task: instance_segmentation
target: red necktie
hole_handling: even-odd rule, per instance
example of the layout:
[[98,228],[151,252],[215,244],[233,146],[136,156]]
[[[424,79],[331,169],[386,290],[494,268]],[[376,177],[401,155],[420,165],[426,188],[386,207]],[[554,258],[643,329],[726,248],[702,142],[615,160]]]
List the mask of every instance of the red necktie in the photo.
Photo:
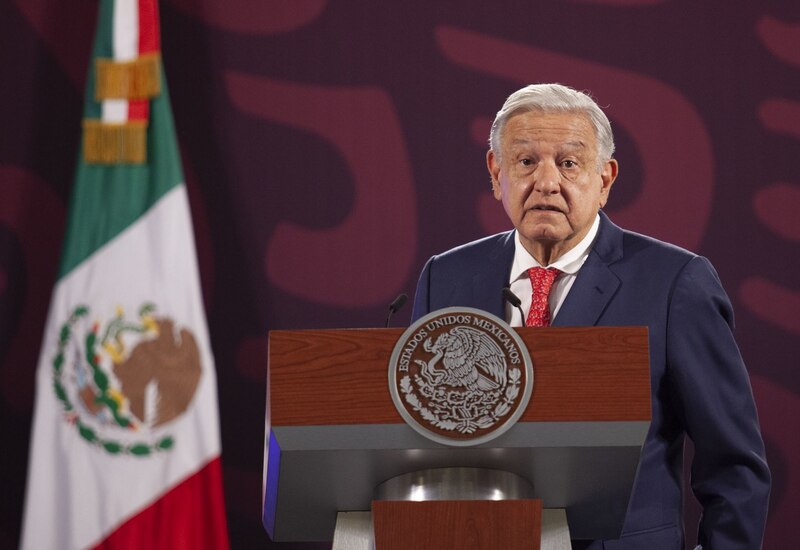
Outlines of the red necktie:
[[533,327],[545,327],[550,325],[550,313],[548,301],[549,294],[555,279],[561,272],[557,269],[553,268],[533,267],[528,272],[532,286],[532,297],[531,306],[524,326]]

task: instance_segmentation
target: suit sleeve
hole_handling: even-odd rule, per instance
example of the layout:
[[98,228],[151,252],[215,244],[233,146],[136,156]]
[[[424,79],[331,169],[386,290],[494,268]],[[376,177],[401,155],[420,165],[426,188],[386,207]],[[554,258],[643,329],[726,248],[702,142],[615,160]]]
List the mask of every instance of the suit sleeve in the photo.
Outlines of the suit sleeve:
[[711,264],[705,258],[696,257],[685,266],[676,283],[670,305],[667,329],[667,353],[668,375],[674,382],[672,399],[678,402],[686,429],[695,446],[695,456],[691,471],[692,489],[703,509],[697,540],[704,550],[759,549],[761,544],[766,518],[770,487],[770,477],[748,374],[733,336],[733,309]]
[[415,293],[411,322],[413,322],[430,312],[430,281],[431,267],[434,261],[434,256],[428,260],[419,278]]

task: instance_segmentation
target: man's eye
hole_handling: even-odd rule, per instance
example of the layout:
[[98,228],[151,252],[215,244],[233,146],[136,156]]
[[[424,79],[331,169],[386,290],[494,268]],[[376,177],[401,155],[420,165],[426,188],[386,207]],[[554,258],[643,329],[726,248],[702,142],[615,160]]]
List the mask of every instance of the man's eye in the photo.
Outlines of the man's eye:
[[534,162],[530,159],[525,158],[520,160],[520,164],[524,166],[531,166],[533,163]]
[[570,169],[571,168],[575,168],[578,164],[574,161],[572,160],[565,160],[561,162],[562,167]]

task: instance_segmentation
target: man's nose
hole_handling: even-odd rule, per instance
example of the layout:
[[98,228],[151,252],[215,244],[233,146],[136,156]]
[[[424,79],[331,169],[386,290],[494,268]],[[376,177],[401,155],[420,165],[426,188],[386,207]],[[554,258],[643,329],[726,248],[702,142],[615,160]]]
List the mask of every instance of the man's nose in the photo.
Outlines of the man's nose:
[[561,174],[554,162],[542,162],[538,165],[534,175],[534,190],[546,194],[557,193],[560,189]]

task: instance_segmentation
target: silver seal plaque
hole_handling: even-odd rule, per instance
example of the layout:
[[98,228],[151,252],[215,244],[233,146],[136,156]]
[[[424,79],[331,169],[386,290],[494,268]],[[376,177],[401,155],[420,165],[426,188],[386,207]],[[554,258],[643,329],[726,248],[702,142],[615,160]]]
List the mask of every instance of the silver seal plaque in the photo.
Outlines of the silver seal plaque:
[[502,320],[487,312],[471,308],[445,308],[433,312],[418,320],[405,331],[395,346],[389,363],[389,388],[396,408],[407,423],[420,434],[436,442],[453,446],[469,446],[482,444],[499,436],[513,426],[526,409],[533,390],[533,368],[527,349],[516,332]]

